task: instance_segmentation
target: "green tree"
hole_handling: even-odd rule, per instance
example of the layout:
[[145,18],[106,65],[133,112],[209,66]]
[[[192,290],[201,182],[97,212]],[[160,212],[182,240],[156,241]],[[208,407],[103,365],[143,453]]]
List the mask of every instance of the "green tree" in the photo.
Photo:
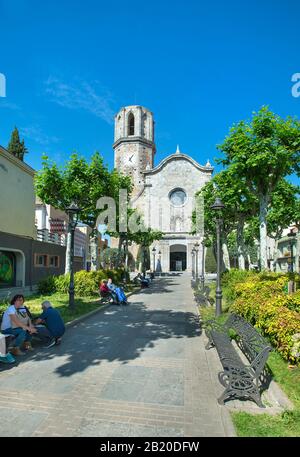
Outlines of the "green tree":
[[267,217],[268,236],[269,236],[277,240],[282,237],[283,230],[289,227],[292,223],[296,223],[297,205],[299,201],[299,187],[292,184],[285,179],[281,179],[278,183],[276,188],[272,194]]
[[[74,200],[80,208],[80,220],[91,227],[92,231],[91,243],[92,259],[92,265],[91,267],[94,271],[98,266],[97,232],[97,219],[102,209],[97,209],[97,202],[101,197],[106,196],[116,197],[117,188],[115,182],[115,172],[111,174],[103,162],[103,159],[97,151],[92,157],[90,165],[84,158],[80,158],[77,154],[73,154],[64,168],[58,168],[56,164],[51,162],[47,157],[43,157],[43,168],[35,175],[35,185],[36,193],[43,202],[49,204],[58,209],[65,211]],[[68,273],[70,266],[70,225],[68,231],[66,270]]]
[[236,230],[236,240],[238,264],[240,269],[245,269],[245,262],[246,250],[244,233],[246,221],[257,212],[258,206],[258,201],[256,197],[247,186],[245,180],[240,177],[234,166],[229,166],[227,169],[222,171],[215,176],[213,180],[217,187],[218,194],[224,203],[227,216]]
[[113,269],[117,268],[120,264],[120,256],[122,257],[121,261],[125,260],[123,258],[123,253],[120,254],[119,250],[116,248],[112,248],[108,247],[105,249],[101,250],[100,255],[100,261],[103,265],[104,268],[108,268]]
[[267,107],[263,107],[258,113],[254,113],[251,121],[242,121],[231,128],[230,133],[218,148],[223,152],[225,157],[217,161],[226,166],[233,166],[238,174],[245,182],[254,195],[257,195],[259,202],[260,240],[260,257],[262,270],[267,269],[267,216],[271,196],[281,178],[291,174],[295,171],[299,173],[300,153],[300,121],[291,118],[283,119],[271,112]]
[[[292,184],[284,179],[279,181],[279,183],[272,195],[270,208],[268,212],[267,220],[268,226],[268,236],[273,238],[277,241],[283,236],[283,230],[294,224],[298,229],[298,233],[296,239],[296,271],[299,272],[299,240],[300,218],[300,212],[299,187]],[[276,258],[276,253],[274,253],[274,258]]]
[[296,239],[296,256],[295,260],[296,266],[296,270],[299,274],[300,272],[300,225],[300,200],[298,197],[297,200],[295,204],[295,211],[294,215],[295,217],[294,221],[298,231]]
[[[211,209],[211,205],[215,202],[216,197],[220,197],[225,205],[225,207],[222,212],[222,218],[223,222],[222,229],[222,238],[223,268],[230,268],[229,260],[228,241],[228,235],[236,228],[237,220],[241,220],[243,224],[241,224],[242,229],[244,223],[246,208],[248,203],[245,197],[246,189],[242,195],[241,190],[244,187],[236,181],[231,170],[225,170],[213,177],[213,179],[205,184],[205,185],[195,196],[202,196],[204,203],[204,230],[207,247],[210,245],[209,238],[213,247],[213,252],[216,252],[216,216],[215,211]],[[196,215],[194,210],[192,219],[195,226]]]
[[27,148],[25,146],[24,140],[20,141],[19,133],[17,127],[15,127],[11,135],[11,138],[7,148],[9,152],[22,161],[24,160],[24,154],[28,152]]
[[149,248],[153,242],[162,239],[163,233],[159,231],[154,230],[149,227],[147,228],[144,224],[142,220],[141,221],[140,229],[136,232],[132,233],[129,232],[129,236],[131,241],[139,245],[140,247],[138,257],[141,261],[142,265],[143,277],[146,273],[146,269],[149,267],[150,259],[150,255]]
[[107,230],[106,233],[113,237],[118,239],[118,247],[120,263],[123,258],[121,254],[122,247],[125,247],[125,266],[127,266],[128,256],[128,245],[130,238],[128,235],[128,222],[135,210],[130,207],[130,200],[133,188],[132,181],[130,177],[122,174],[114,170],[112,173],[112,194],[118,195],[120,189],[122,189],[123,193],[122,201],[120,198],[116,198],[116,231],[111,231]]

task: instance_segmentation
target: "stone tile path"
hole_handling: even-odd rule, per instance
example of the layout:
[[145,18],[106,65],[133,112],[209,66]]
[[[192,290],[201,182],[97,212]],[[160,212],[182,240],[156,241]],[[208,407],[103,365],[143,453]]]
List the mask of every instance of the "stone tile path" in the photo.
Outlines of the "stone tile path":
[[218,405],[216,399],[220,392],[216,382],[217,373],[209,366],[207,352],[204,348],[206,339],[201,333],[188,273],[154,279],[150,289],[131,296],[129,307],[111,306],[68,329],[61,346],[48,349],[39,349],[14,367],[0,369],[0,415],[6,419],[0,422],[0,436],[40,436],[169,437],[234,436],[235,432],[227,408]]

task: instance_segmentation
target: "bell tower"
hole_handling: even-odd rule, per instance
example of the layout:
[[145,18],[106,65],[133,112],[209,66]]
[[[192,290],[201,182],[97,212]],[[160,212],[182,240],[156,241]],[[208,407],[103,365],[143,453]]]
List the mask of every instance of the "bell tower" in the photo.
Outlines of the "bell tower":
[[156,150],[154,140],[154,126],[153,113],[147,109],[141,106],[133,105],[121,108],[115,117],[115,128],[113,150],[114,148],[115,168],[124,174],[131,176],[134,186],[133,194],[136,194],[144,184],[144,177],[142,171],[153,168],[154,162],[154,155]]

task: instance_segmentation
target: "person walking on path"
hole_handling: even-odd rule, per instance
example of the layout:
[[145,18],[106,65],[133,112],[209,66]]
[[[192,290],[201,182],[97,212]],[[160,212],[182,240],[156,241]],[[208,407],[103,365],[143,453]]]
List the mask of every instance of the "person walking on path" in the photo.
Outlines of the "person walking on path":
[[[45,301],[41,304],[43,312],[35,321],[36,326],[38,332],[37,336],[43,340],[47,340],[47,345],[44,347],[48,348],[60,344],[62,336],[65,332],[65,326],[61,316],[58,310],[52,307],[51,302]],[[41,325],[38,324],[45,324]]]

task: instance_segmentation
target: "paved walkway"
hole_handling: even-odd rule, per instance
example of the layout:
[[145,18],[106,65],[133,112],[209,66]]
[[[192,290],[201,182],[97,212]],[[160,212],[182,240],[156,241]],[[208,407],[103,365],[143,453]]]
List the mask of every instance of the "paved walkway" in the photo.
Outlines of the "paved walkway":
[[4,370],[2,363],[0,377],[0,415],[6,419],[0,421],[0,436],[92,436],[115,437],[144,436],[148,437],[233,436],[234,431],[227,409],[218,405],[216,399],[220,393],[216,387],[216,373],[211,371],[204,346],[205,338],[200,329],[192,292],[189,274],[156,278],[149,290],[144,290],[130,298],[131,302],[128,307],[112,306],[68,329],[61,346],[48,349],[41,349],[14,367]]

